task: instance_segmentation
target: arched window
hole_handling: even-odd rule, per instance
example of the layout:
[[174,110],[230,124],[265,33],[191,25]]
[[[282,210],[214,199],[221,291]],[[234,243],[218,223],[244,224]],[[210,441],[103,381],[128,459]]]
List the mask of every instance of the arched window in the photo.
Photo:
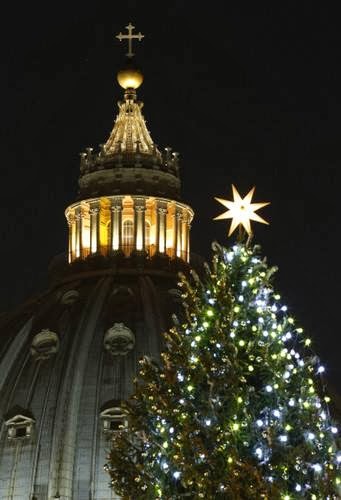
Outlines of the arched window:
[[147,252],[149,251],[150,243],[150,239],[151,227],[150,222],[146,220],[145,223],[145,248]]
[[131,219],[127,219],[123,221],[122,242],[123,252],[127,255],[128,255],[132,252],[133,248],[134,240],[134,224],[132,220]]

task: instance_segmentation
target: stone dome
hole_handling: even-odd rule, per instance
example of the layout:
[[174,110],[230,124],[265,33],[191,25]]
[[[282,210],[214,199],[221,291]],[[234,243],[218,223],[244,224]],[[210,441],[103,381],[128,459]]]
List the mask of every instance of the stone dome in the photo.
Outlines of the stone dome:
[[[178,155],[167,148],[161,153],[152,140],[141,112],[142,104],[137,101],[134,88],[125,91],[112,132],[96,155],[90,147],[81,156],[78,200],[66,208],[69,239],[67,256],[55,258],[50,268],[50,286],[44,293],[32,298],[11,313],[0,316],[0,499],[63,500],[107,500],[117,498],[109,485],[110,479],[104,468],[112,434],[122,425],[126,425],[120,406],[131,394],[139,360],[144,354],[158,360],[162,344],[162,332],[171,326],[171,316],[179,307],[181,297],[176,289],[178,271],[188,271],[193,263],[190,250],[190,230],[193,210],[181,201]],[[129,23],[129,35],[118,35],[119,39],[131,38],[133,26]]]
[[158,265],[149,268],[137,267],[126,260],[126,266],[90,264],[68,266],[68,273],[56,280],[46,292],[28,301],[13,313],[3,318],[0,325],[2,348],[0,352],[0,413],[1,425],[0,448],[0,498],[37,499],[87,499],[105,500],[116,498],[109,486],[109,477],[104,470],[110,437],[122,422],[119,410],[121,401],[130,396],[139,358],[145,354],[158,359],[161,346],[161,332],[170,326],[172,316],[180,299],[173,294],[177,279],[176,269],[162,268]]

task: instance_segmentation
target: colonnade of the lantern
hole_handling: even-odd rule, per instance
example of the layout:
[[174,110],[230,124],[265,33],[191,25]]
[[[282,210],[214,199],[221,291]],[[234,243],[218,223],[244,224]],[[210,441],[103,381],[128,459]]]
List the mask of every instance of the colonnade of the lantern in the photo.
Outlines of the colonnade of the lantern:
[[90,255],[108,255],[122,251],[127,257],[133,252],[144,253],[150,256],[157,254],[164,254],[172,258],[179,258],[189,262],[189,243],[190,223],[193,217],[193,213],[189,206],[171,200],[140,196],[115,196],[82,201],[71,205],[66,211],[69,228],[69,262],[79,259],[83,259]]

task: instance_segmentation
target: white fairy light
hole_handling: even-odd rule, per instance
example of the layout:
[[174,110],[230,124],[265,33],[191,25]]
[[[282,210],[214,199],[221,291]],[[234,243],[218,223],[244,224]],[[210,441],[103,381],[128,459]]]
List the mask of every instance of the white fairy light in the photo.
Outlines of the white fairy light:
[[279,438],[279,440],[283,443],[287,442],[288,440],[288,436],[286,435],[280,435]]
[[309,440],[311,440],[315,439],[315,434],[311,432],[309,432],[307,436]]
[[273,415],[277,418],[281,417],[280,416],[280,411],[276,409],[273,411]]
[[317,463],[318,464],[313,464],[312,468],[313,468],[315,472],[320,473],[322,471],[322,467],[321,465]]
[[261,448],[259,447],[257,447],[255,451],[255,455],[256,455],[258,459],[261,459],[263,455],[263,452]]
[[298,493],[299,492],[302,490],[302,486],[298,484],[296,484],[295,489]]
[[177,378],[180,382],[184,381],[184,376],[180,373],[178,373]]
[[173,474],[173,476],[176,480],[177,479],[180,477],[181,473],[179,471],[175,471]]
[[317,373],[320,373],[318,374],[323,373],[325,372],[325,367],[323,366],[319,366],[318,371],[317,369]]
[[205,425],[208,426],[212,425],[211,424],[211,419],[206,419],[205,421]]
[[333,426],[331,427],[331,431],[333,434],[337,434],[338,430],[337,427]]
[[273,389],[271,385],[267,385],[265,388],[268,393],[269,391],[269,393],[273,391]]
[[256,422],[256,423],[258,427],[262,427],[263,425],[263,421],[260,419],[259,418]]
[[290,398],[289,403],[288,401],[289,406],[293,407],[295,404],[295,400],[292,398]]
[[227,261],[230,262],[233,260],[234,254],[232,252],[228,252],[226,255]]

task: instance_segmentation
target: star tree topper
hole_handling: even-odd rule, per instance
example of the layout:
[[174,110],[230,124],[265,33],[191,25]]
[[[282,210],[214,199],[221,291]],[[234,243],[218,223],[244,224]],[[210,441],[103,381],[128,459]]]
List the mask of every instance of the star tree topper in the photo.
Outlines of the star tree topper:
[[243,199],[241,197],[234,185],[232,185],[233,201],[226,200],[219,198],[214,198],[220,203],[229,209],[222,214],[214,218],[214,220],[228,219],[232,219],[228,235],[230,237],[237,227],[244,227],[249,237],[252,233],[250,221],[253,220],[265,224],[270,224],[254,212],[265,206],[270,204],[269,202],[255,203],[251,203],[255,188],[254,186]]

